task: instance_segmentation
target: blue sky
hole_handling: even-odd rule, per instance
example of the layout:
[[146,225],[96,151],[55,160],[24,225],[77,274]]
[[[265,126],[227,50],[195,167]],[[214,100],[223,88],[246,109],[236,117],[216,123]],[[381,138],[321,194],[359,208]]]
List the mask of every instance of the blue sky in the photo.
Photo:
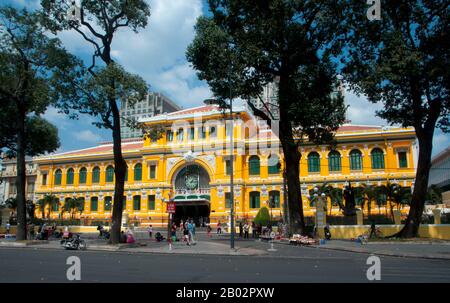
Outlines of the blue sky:
[[[150,84],[151,90],[163,93],[181,106],[185,108],[201,105],[203,100],[211,97],[212,95],[206,83],[198,80],[196,73],[188,64],[185,57],[185,50],[194,37],[194,27],[196,19],[201,15],[207,13],[207,6],[204,0],[148,0],[151,7],[151,15],[148,26],[137,34],[125,29],[119,32],[114,39],[112,54],[115,60],[122,64],[128,71],[139,74]],[[59,152],[94,146],[99,142],[111,140],[111,131],[98,128],[92,125],[94,118],[89,116],[80,116],[80,120],[71,120],[53,108],[49,108],[44,116],[58,127],[61,144]],[[346,117],[355,124],[386,125],[385,121],[375,116],[375,111],[380,108],[382,104],[372,104],[364,98],[347,91],[345,96],[349,109]],[[59,37],[70,52],[89,62],[93,49],[75,32],[63,32]],[[440,130],[436,130],[433,143],[433,154],[437,153],[450,145],[450,134],[443,134]],[[39,0],[1,0],[2,4],[12,3],[17,6],[33,9],[39,6]]]

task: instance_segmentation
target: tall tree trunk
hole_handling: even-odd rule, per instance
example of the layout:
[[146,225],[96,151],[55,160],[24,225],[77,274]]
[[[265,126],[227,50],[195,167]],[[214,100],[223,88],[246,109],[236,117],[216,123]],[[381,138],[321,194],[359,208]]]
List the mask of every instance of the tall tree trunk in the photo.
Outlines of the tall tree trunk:
[[290,87],[289,78],[286,76],[281,76],[279,84],[279,101],[280,105],[279,109],[280,113],[279,128],[280,140],[283,150],[286,174],[288,193],[288,201],[289,227],[291,233],[298,233],[305,234],[305,224],[301,197],[300,174],[300,153],[293,136],[292,125],[290,120],[288,111],[289,107],[290,97],[289,91]]
[[111,236],[111,243],[116,244],[120,242],[120,237],[122,220],[122,216],[124,205],[123,206],[124,187],[126,168],[126,163],[123,157],[122,153],[121,144],[120,121],[120,116],[118,108],[115,99],[109,100],[112,111],[113,117],[113,146],[115,170],[115,179],[114,202],[112,215]]
[[416,237],[418,236],[419,227],[424,208],[428,186],[428,181],[431,164],[432,144],[434,129],[434,124],[433,127],[422,133],[418,131],[419,153],[418,164],[411,203],[409,213],[404,226],[401,231],[392,236],[405,238]]
[[17,122],[17,166],[16,189],[17,189],[17,225],[16,240],[26,240],[26,200],[25,193],[26,175],[25,152],[25,122],[26,114],[23,105],[19,103],[18,107]]

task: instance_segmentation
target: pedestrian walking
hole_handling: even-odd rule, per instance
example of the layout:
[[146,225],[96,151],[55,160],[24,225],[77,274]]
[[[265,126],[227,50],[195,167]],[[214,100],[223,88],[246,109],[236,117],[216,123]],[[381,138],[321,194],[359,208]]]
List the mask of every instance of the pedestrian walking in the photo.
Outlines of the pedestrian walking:
[[211,237],[211,228],[210,224],[207,224],[207,235],[210,239]]
[[149,225],[148,230],[150,240],[151,239],[152,239],[153,228],[152,225]]
[[249,226],[247,222],[246,222],[243,227],[244,231],[244,238],[247,239],[249,238]]
[[188,224],[188,230],[190,241],[191,243],[195,242],[194,237],[195,230],[194,232],[194,230],[195,228],[193,223],[191,219]]
[[239,237],[242,238],[243,236],[243,227],[242,222],[239,222]]
[[186,243],[186,245],[190,245],[189,237],[189,233],[188,229],[183,229],[183,241],[187,242]]
[[11,226],[9,222],[7,223],[6,224],[6,234],[10,234],[10,228]]
[[255,222],[252,222],[251,226],[252,230],[252,238],[256,238],[257,230]]
[[220,221],[218,221],[217,226],[217,234],[221,234],[222,232],[221,224]]

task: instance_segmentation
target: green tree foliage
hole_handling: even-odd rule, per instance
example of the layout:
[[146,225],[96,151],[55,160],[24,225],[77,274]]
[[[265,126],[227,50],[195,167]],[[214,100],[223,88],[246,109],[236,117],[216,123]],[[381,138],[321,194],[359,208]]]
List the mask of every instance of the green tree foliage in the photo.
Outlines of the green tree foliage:
[[33,156],[56,150],[59,144],[56,128],[38,116],[57,98],[62,98],[63,91],[55,90],[55,84],[62,86],[67,85],[71,75],[78,65],[78,60],[63,49],[59,40],[55,38],[50,38],[42,25],[42,15],[38,12],[29,13],[26,9],[19,11],[11,7],[6,6],[0,8],[0,117],[2,121],[0,128],[0,148],[7,151],[7,155],[17,157],[17,176],[16,181],[18,206],[17,211],[17,219],[18,223],[17,236],[18,241],[26,239],[25,156]]
[[[146,27],[150,13],[149,5],[143,0],[113,0],[109,1],[83,0],[79,9],[79,18],[72,18],[73,7],[72,1],[60,0],[42,0],[41,4],[46,15],[46,25],[54,34],[64,30],[72,30],[80,34],[88,44],[94,48],[91,64],[72,87],[72,93],[76,102],[68,102],[62,98],[60,106],[64,111],[69,112],[73,110],[99,117],[96,126],[112,129],[115,176],[114,205],[112,214],[111,243],[119,243],[123,206],[124,181],[126,170],[126,164],[122,154],[121,145],[122,141],[120,131],[121,118],[119,114],[120,101],[128,100],[131,107],[136,100],[143,99],[147,91],[147,86],[144,80],[138,76],[130,74],[117,64],[112,57],[111,51],[114,35],[122,28],[128,28],[138,33],[139,29]],[[100,58],[101,64],[97,63]]]
[[269,211],[267,207],[261,207],[258,212],[254,219],[255,224],[260,224],[263,226],[267,226],[270,221],[270,215]]
[[265,111],[256,109],[251,102],[247,102],[257,116],[267,121],[279,138],[283,149],[287,180],[289,221],[291,232],[301,231],[305,229],[299,178],[299,165],[300,157],[299,146],[306,137],[313,142],[332,142],[333,133],[344,120],[345,107],[340,93],[333,94],[338,84],[334,65],[331,59],[332,54],[339,49],[335,44],[340,33],[339,4],[332,1],[305,1],[283,0],[258,1],[250,0],[208,0],[212,16],[199,18],[195,27],[196,37],[187,50],[187,57],[197,71],[199,78],[207,81],[215,95],[222,102],[229,98],[239,97],[248,101],[250,97],[259,97],[265,84],[272,81],[278,84],[278,99],[275,105],[279,113],[279,121],[273,121],[276,115],[270,112],[268,103]]
[[74,217],[77,213],[81,214],[84,210],[84,201],[82,198],[72,197],[74,198],[67,199],[64,204],[62,208],[62,211],[70,213],[71,219],[74,219]]
[[[55,195],[46,194],[43,198],[38,200],[37,202],[37,206],[40,211],[42,214],[42,218],[46,218],[45,217],[49,218],[50,216],[51,211],[58,202],[59,204],[59,200]],[[47,208],[49,209],[46,217],[45,214],[46,216],[45,210]]]
[[417,237],[426,198],[431,160],[433,134],[437,126],[445,132],[449,131],[450,104],[449,91],[450,75],[449,71],[450,27],[450,5],[447,0],[403,1],[383,1],[380,21],[369,21],[366,17],[367,6],[364,1],[347,1],[345,21],[352,30],[348,32],[348,55],[342,60],[345,64],[344,75],[356,92],[366,94],[371,102],[382,102],[384,106],[377,114],[392,124],[414,127],[418,138],[419,154],[414,190],[409,214],[404,227],[396,236],[403,237]]
[[426,201],[432,204],[441,204],[443,200],[442,197],[442,191],[439,187],[435,185],[431,185],[428,190],[426,198]]

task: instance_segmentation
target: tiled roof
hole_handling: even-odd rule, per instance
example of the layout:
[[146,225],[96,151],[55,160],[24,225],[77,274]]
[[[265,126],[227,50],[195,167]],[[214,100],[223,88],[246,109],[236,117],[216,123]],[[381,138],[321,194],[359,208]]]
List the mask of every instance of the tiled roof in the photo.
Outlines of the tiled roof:
[[[52,155],[55,156],[63,156],[61,155],[68,156],[83,155],[87,154],[106,153],[113,153],[113,144],[105,144],[97,146],[80,150],[73,151]],[[123,143],[122,146],[122,152],[124,152],[137,149],[141,149],[143,146],[143,141],[139,141],[137,142]]]
[[218,106],[214,105],[203,105],[205,106],[200,106],[198,107],[185,109],[173,112],[166,114],[169,116],[183,115],[197,113],[202,113],[211,111],[219,109],[218,108]]
[[336,131],[339,132],[357,131],[374,130],[380,130],[383,128],[380,126],[375,126],[357,125],[343,125]]

